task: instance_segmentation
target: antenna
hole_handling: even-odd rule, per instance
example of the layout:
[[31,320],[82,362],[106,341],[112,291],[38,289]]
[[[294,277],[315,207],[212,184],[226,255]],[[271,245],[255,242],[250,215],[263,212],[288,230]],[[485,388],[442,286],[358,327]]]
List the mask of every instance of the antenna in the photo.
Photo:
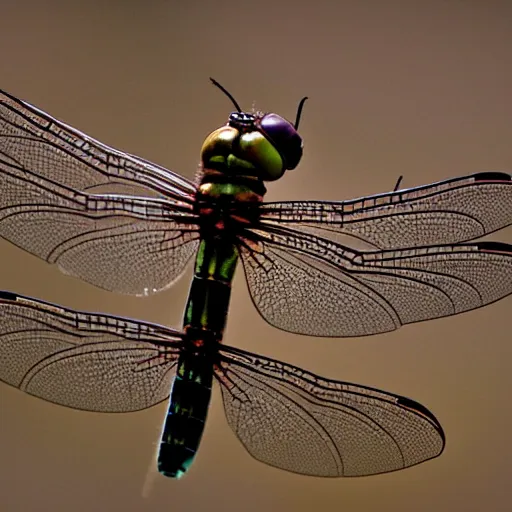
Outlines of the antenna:
[[294,127],[297,131],[299,124],[300,120],[305,101],[309,99],[308,98],[306,95],[305,97],[303,97],[299,103],[297,111],[296,119],[295,122]]
[[235,107],[238,112],[242,112],[242,111],[239,105],[232,95],[224,88],[221,84],[211,77],[210,76],[210,81],[211,81],[213,85],[220,89],[231,101]]

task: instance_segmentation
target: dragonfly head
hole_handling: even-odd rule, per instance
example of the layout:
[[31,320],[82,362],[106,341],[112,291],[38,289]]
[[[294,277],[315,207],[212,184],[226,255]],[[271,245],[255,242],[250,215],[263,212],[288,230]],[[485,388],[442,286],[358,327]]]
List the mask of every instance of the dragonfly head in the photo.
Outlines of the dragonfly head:
[[233,96],[221,85],[211,78],[212,83],[226,94],[237,110],[229,115],[228,124],[211,133],[206,139],[201,150],[201,159],[204,167],[227,172],[236,172],[255,177],[263,181],[272,181],[281,178],[286,170],[293,170],[300,161],[303,151],[303,142],[297,131],[303,106],[306,99],[301,100],[298,109],[295,124],[274,113],[251,113],[243,112]]
[[204,166],[242,169],[245,174],[254,175],[264,181],[272,181],[281,178],[285,171],[294,169],[298,164],[302,156],[303,148],[302,139],[292,123],[275,113],[262,113],[232,112],[227,124],[211,133],[204,142],[201,153],[201,158]]

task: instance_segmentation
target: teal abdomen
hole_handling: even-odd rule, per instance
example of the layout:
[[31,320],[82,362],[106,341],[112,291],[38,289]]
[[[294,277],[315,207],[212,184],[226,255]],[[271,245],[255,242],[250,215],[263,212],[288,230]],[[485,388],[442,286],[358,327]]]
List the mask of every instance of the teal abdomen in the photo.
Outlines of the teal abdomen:
[[213,365],[210,357],[206,354],[189,354],[185,353],[180,356],[177,373],[172,388],[170,402],[162,434],[158,460],[158,470],[166,476],[178,478],[184,474],[192,462],[198,447],[203,431],[210,399],[213,374]]
[[221,340],[226,321],[231,289],[231,284],[238,257],[238,251],[233,243],[222,238],[201,240],[196,260],[195,271],[184,316],[185,345],[179,360],[175,379],[172,388],[167,416],[164,425],[158,459],[158,470],[167,476],[180,478],[191,464],[202,436],[210,399],[217,345]]

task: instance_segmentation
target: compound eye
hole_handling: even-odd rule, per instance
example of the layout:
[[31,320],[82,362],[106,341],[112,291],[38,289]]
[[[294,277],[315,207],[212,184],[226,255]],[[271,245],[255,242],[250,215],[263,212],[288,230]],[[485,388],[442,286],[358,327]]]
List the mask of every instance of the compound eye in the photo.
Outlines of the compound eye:
[[260,128],[265,135],[272,143],[283,159],[285,163],[285,169],[290,170],[295,168],[298,164],[302,156],[302,140],[295,128],[290,122],[275,113],[270,113],[263,116],[260,122]]

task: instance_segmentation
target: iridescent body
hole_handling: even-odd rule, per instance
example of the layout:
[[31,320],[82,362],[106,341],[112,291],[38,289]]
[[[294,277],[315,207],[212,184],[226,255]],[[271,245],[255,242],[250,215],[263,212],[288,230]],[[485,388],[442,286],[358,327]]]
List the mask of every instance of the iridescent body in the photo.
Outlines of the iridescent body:
[[[178,361],[178,366],[171,393],[167,417],[164,425],[158,461],[159,472],[171,477],[180,477],[192,463],[202,435],[210,399],[218,344],[221,343],[228,312],[232,281],[239,257],[237,238],[241,228],[255,220],[244,216],[244,205],[262,201],[266,191],[263,181],[279,179],[286,170],[296,167],[302,153],[302,141],[291,123],[276,114],[250,114],[237,112],[231,114],[228,125],[213,132],[206,139],[200,152],[203,170],[197,194],[197,209],[201,219],[201,239],[196,257],[195,268],[184,317],[185,346]],[[271,139],[272,134],[281,146],[275,146]]]

